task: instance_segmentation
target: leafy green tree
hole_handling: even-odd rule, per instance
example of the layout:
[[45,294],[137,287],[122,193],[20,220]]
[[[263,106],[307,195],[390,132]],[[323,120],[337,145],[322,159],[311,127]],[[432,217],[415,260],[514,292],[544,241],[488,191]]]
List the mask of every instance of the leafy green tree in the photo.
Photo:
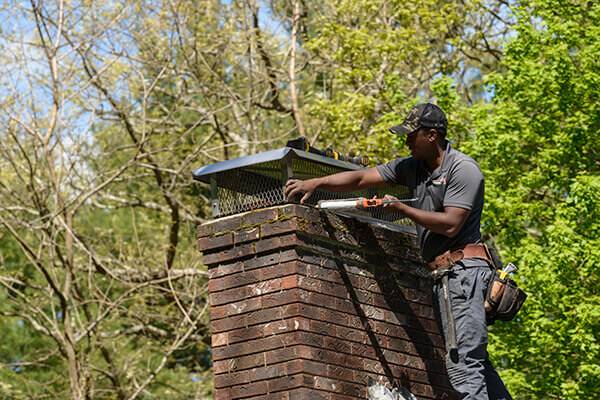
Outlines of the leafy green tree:
[[501,54],[501,40],[505,31],[510,29],[509,23],[498,16],[506,8],[499,2],[466,1],[443,1],[431,0],[414,3],[390,0],[327,1],[328,11],[316,18],[318,29],[304,46],[315,55],[315,69],[318,73],[317,87],[321,87],[307,107],[311,117],[326,122],[323,130],[317,133],[321,142],[343,148],[348,147],[347,143],[354,143],[356,148],[381,162],[404,151],[404,146],[393,143],[396,138],[387,131],[389,127],[400,122],[400,118],[418,101],[434,96],[435,88],[428,85],[441,77],[452,77],[460,97],[467,101],[481,95],[481,87],[473,84],[475,79],[496,66]]
[[194,226],[205,214],[189,179],[191,145],[189,137],[163,135],[162,141],[150,141],[160,135],[147,104],[157,80],[155,75],[140,78],[143,68],[127,56],[140,50],[129,39],[134,25],[138,34],[151,29],[150,19],[157,23],[165,21],[136,12],[141,2],[125,1],[106,7],[105,3],[73,2],[39,2],[2,4],[3,19],[19,21],[1,30],[2,65],[13,73],[0,77],[0,269],[2,333],[7,342],[0,347],[1,398],[135,399],[150,396],[175,399],[202,398],[211,392],[205,273],[194,245]]
[[552,398],[593,399],[600,384],[600,347],[598,340],[600,317],[599,275],[600,255],[600,185],[598,156],[600,150],[597,134],[600,129],[600,113],[597,106],[600,86],[600,63],[597,56],[600,49],[600,6],[597,2],[536,0],[523,2],[517,10],[516,36],[507,44],[501,71],[490,76],[486,82],[494,100],[473,109],[473,119],[476,138],[465,145],[481,164],[486,178],[486,216],[483,229],[494,235],[506,259],[515,260],[520,267],[519,279],[529,296],[517,323],[494,326],[491,352],[505,379],[517,398]]

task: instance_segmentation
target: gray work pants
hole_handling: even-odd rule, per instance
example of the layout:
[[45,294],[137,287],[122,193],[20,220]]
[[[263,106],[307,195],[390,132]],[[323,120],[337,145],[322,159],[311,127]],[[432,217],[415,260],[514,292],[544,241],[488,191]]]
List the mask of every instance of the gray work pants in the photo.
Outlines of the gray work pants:
[[[508,400],[512,399],[502,381],[489,360],[487,350],[488,340],[484,306],[484,299],[487,287],[492,275],[492,270],[485,261],[476,259],[466,259],[453,266],[449,276],[449,288],[456,329],[457,346],[458,350],[457,354],[446,354],[446,361],[447,371],[452,386],[460,395],[459,399],[470,400]],[[441,299],[441,280],[437,280],[433,285],[435,307],[438,320],[441,324],[445,336],[447,323]]]

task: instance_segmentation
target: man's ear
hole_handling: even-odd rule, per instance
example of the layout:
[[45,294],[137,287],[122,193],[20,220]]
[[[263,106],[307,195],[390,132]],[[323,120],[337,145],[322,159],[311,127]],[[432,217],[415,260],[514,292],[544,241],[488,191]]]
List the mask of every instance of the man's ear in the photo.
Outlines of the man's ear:
[[437,139],[439,135],[439,133],[434,129],[429,129],[428,134],[428,140],[430,143],[434,143]]

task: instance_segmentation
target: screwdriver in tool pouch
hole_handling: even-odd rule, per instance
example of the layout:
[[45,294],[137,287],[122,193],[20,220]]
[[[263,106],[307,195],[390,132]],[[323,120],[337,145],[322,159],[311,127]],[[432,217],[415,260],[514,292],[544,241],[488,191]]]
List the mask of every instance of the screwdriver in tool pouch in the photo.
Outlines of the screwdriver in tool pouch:
[[507,277],[505,276],[512,275],[517,269],[517,268],[514,264],[510,263],[508,263],[500,272],[500,279],[504,279]]

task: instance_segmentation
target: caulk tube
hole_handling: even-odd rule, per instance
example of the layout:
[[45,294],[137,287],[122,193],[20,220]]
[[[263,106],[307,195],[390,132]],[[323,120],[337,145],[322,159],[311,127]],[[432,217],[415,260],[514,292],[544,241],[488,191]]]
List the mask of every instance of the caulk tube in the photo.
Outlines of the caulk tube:
[[412,202],[417,200],[416,198],[406,199],[399,199],[391,200],[381,199],[351,198],[353,199],[331,200],[322,200],[317,203],[317,207],[320,209],[334,210],[343,209],[353,209],[351,208],[363,209],[379,207],[384,205],[402,202]]
[[343,200],[322,200],[317,203],[317,207],[320,209],[334,210],[345,209],[350,209],[357,208],[357,201],[360,199],[345,199]]

